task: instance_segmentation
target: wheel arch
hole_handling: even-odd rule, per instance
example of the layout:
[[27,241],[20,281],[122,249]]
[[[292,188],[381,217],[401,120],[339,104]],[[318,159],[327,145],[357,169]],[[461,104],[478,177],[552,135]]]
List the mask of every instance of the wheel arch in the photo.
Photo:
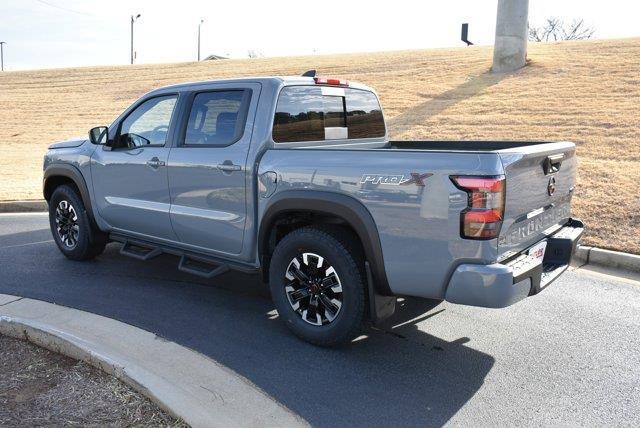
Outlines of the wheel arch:
[[49,202],[55,189],[61,185],[69,184],[73,184],[78,190],[90,221],[95,225],[96,223],[94,216],[90,195],[86,183],[82,174],[76,167],[66,164],[54,164],[47,167],[44,172],[43,185],[43,195],[45,200]]
[[340,219],[351,229],[359,240],[363,250],[364,255],[370,266],[374,285],[377,293],[387,296],[393,295],[388,283],[385,269],[381,243],[375,222],[370,212],[361,202],[350,196],[342,194],[322,191],[308,190],[287,190],[278,193],[271,199],[261,219],[258,235],[258,252],[263,268],[263,272],[268,272],[268,263],[273,248],[272,241],[274,233],[279,221],[291,215],[308,214],[330,219]]

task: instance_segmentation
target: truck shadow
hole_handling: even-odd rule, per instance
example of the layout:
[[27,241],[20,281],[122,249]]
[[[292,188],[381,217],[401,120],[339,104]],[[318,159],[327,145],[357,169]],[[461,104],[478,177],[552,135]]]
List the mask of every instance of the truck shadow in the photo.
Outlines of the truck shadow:
[[429,98],[423,102],[411,107],[404,112],[397,115],[387,121],[388,130],[390,135],[398,135],[410,130],[416,126],[423,124],[424,122],[463,101],[476,96],[488,88],[497,84],[511,74],[503,73],[498,74],[487,71],[484,73],[470,77],[467,81],[456,87],[435,96],[419,94],[421,96]]
[[[118,255],[118,245],[109,245],[105,253],[94,261],[81,263],[67,261],[57,250],[53,242],[39,244],[0,249],[0,263],[6,271],[0,282],[0,292],[43,300],[103,315],[141,328],[207,355],[244,377],[314,426],[396,426],[440,426],[450,420],[481,387],[494,362],[494,358],[465,345],[470,339],[463,337],[450,341],[428,333],[431,323],[448,314],[437,301],[410,299],[400,302],[398,312],[380,327],[367,327],[363,335],[348,345],[337,349],[317,348],[295,338],[277,318],[267,288],[255,277],[231,272],[209,282],[176,271],[177,258],[164,255],[145,263]],[[11,243],[42,240],[45,231],[12,235]],[[216,385],[202,385],[212,389]]]

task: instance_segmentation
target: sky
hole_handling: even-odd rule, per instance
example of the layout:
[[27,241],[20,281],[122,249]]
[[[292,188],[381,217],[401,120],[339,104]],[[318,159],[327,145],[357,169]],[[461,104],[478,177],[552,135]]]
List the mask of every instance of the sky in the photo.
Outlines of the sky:
[[[492,44],[494,37],[497,0],[397,0],[390,1],[363,0],[266,1],[238,0],[233,1],[197,0],[164,1],[141,0],[0,0],[0,41],[5,41],[4,62],[6,70],[128,64],[130,60],[130,16],[141,14],[134,26],[134,39],[137,63],[158,63],[195,61],[197,57],[197,41],[198,23],[204,19],[201,29],[201,57],[213,54],[245,59],[251,50],[266,57],[448,47],[462,46],[460,39],[460,24],[467,21],[470,25],[470,40],[481,45]],[[640,2],[633,0],[530,0],[529,19],[531,25],[538,25],[547,17],[554,16],[569,21],[580,17],[596,30],[595,38],[619,38],[640,36],[638,21]]]

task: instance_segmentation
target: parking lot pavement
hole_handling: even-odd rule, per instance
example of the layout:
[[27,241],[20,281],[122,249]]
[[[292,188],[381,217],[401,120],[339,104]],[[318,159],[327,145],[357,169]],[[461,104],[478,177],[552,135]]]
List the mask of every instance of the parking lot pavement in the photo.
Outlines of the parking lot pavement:
[[51,240],[46,215],[0,215],[0,293],[29,297],[89,311],[135,325],[207,355],[244,376],[313,425],[389,425],[434,426],[450,423],[454,425],[640,425],[640,358],[638,334],[640,330],[640,283],[579,270],[568,273],[539,295],[502,310],[480,309],[422,300],[405,300],[392,320],[379,329],[368,328],[363,336],[345,348],[330,350],[317,348],[295,339],[277,319],[266,288],[254,277],[232,273],[208,281],[177,272],[177,259],[166,255],[145,263],[118,255],[118,246],[111,243],[104,255],[92,262],[78,263],[65,260]]

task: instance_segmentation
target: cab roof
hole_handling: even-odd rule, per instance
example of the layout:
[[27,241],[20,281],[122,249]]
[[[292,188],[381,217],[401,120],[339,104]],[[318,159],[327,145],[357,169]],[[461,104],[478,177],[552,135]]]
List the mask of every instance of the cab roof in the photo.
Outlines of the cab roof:
[[[187,91],[192,90],[200,90],[210,85],[225,83],[259,83],[265,85],[283,86],[300,85],[315,85],[316,83],[313,77],[297,76],[263,76],[261,77],[248,77],[200,81],[184,83],[166,86],[152,90],[149,94],[163,93],[169,91],[183,90]],[[374,91],[365,85],[360,84],[356,82],[349,81],[348,87],[358,89]]]

